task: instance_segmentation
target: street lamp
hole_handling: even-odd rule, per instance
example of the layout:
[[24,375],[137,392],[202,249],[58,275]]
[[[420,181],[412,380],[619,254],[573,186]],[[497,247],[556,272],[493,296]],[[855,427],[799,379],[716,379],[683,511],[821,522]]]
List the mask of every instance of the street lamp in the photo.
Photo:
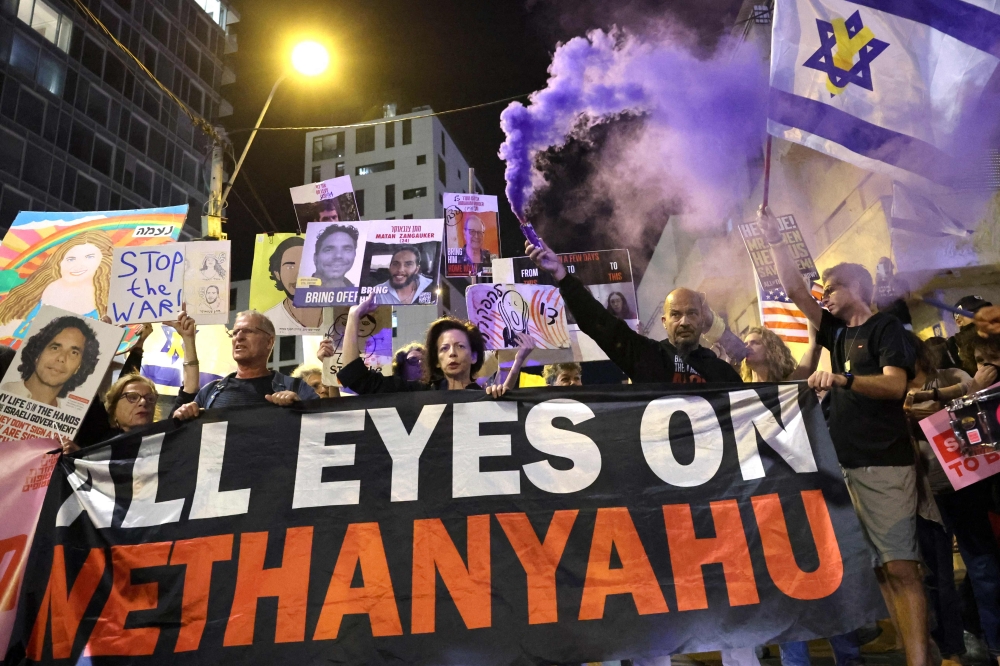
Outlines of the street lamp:
[[[315,77],[325,72],[329,65],[330,58],[327,49],[321,44],[315,41],[304,41],[297,44],[293,49],[291,55],[291,63],[296,72],[308,77]],[[278,78],[274,84],[239,159],[236,164],[228,185],[222,195],[219,204],[219,216],[224,205],[247,154],[279,85],[285,80],[289,73],[286,69]]]

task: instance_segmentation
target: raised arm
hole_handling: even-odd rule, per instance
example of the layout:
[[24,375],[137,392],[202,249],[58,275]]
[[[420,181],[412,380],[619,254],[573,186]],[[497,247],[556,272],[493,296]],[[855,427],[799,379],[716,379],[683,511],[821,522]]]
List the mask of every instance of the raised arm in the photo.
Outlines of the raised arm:
[[181,336],[184,355],[183,368],[183,392],[195,394],[200,390],[200,368],[197,350],[196,337],[196,323],[194,319],[187,315],[186,311],[182,310],[176,321],[167,323]]
[[357,305],[351,307],[349,311],[342,343],[342,363],[345,367],[355,360],[360,358],[360,350],[358,342],[359,327],[361,319],[376,309],[375,295],[374,293]]
[[808,379],[817,369],[822,354],[823,348],[817,341],[817,330],[811,323],[808,325],[809,341],[809,345],[807,349],[803,354],[797,366],[788,378],[791,381]]
[[821,322],[823,310],[813,297],[791,255],[780,230],[778,221],[773,215],[769,208],[762,207],[758,212],[758,223],[766,241],[769,244],[780,282],[787,295],[803,313],[815,327],[819,328]]

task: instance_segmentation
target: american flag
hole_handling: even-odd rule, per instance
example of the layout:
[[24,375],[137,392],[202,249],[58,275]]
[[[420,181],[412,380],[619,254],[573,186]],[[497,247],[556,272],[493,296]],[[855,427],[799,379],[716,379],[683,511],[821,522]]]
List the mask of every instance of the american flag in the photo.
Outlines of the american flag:
[[[777,334],[786,343],[792,342],[809,343],[808,326],[808,320],[798,307],[790,300],[785,292],[780,286],[766,291],[761,287],[759,281],[757,285],[758,289],[761,319],[765,327]],[[823,289],[817,282],[811,282],[811,293],[817,300],[821,300]]]

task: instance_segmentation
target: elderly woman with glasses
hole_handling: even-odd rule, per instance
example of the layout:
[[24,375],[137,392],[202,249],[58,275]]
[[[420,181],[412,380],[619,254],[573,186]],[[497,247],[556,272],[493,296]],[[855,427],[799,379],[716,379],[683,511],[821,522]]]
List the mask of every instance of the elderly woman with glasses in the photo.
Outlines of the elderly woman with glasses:
[[111,429],[109,433],[112,437],[153,422],[158,396],[153,382],[147,378],[137,374],[129,374],[119,378],[107,392],[104,402],[109,418]]

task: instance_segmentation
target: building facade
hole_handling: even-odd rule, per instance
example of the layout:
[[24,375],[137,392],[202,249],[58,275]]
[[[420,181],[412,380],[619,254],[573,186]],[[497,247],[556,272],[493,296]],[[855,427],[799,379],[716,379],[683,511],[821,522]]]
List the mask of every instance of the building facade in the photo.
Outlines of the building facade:
[[[205,182],[211,142],[157,86],[89,17],[65,0],[0,0],[0,183],[0,226],[7,227],[20,210],[115,210],[189,204],[188,231],[196,236],[208,190]],[[236,50],[236,38],[228,30],[240,15],[217,0],[85,0],[89,9],[158,79],[195,112],[211,122],[232,113],[232,106],[220,94],[223,86],[236,80],[234,72],[225,65],[225,55]]]

